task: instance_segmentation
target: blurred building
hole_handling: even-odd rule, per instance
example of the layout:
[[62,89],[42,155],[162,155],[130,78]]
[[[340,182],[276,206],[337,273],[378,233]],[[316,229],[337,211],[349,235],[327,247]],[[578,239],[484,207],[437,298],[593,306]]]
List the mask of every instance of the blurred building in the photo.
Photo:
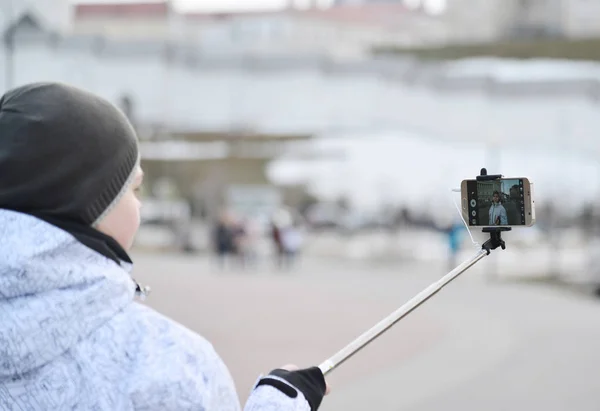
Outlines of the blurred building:
[[100,35],[112,38],[140,39],[149,40],[155,39],[165,40],[171,38],[170,24],[170,18],[174,12],[172,6],[168,0],[161,2],[125,2],[103,3],[90,3],[78,4],[74,6],[73,32],[78,34],[89,35]]
[[600,3],[596,1],[580,0],[490,0],[483,2],[474,2],[466,0],[448,0],[448,14],[460,15],[459,21],[466,23],[471,22],[475,33],[485,33],[485,26],[489,27],[489,33],[491,37],[486,40],[515,40],[564,37],[569,38],[600,36],[600,27],[597,23],[600,10]]
[[0,32],[2,39],[2,54],[0,61],[3,76],[2,81],[4,88],[11,88],[14,84],[15,71],[14,62],[15,33],[18,29],[22,33],[30,29],[42,29],[49,32],[65,34],[71,30],[72,19],[72,6],[69,0],[0,0]]
[[[27,26],[16,33],[14,64],[15,84],[41,80],[65,81],[98,93],[121,105],[126,95],[131,113],[143,134],[156,130],[204,131],[228,133],[243,129],[262,135],[314,135],[342,133],[359,130],[392,129],[472,142],[499,140],[505,144],[517,144],[544,136],[544,142],[559,142],[566,136],[592,147],[595,141],[596,113],[600,98],[599,65],[586,62],[511,61],[496,59],[478,59],[431,63],[393,57],[356,60],[335,60],[322,55],[268,54],[249,56],[239,53],[210,54],[187,45],[145,40],[119,40],[83,35],[59,36],[40,27]],[[7,67],[1,65],[0,76]],[[430,121],[434,113],[437,121]]]
[[405,3],[413,4],[415,11],[427,12],[427,1],[437,3],[441,1],[445,2],[444,11],[437,16],[437,20],[445,29],[448,34],[446,44],[463,44],[493,42],[511,40],[524,40],[544,38],[571,37],[592,37],[600,34],[600,25],[596,24],[598,14],[600,3],[594,1],[576,0],[491,0],[481,1],[461,0],[405,0]]
[[75,6],[74,33],[79,34],[94,34],[123,39],[168,39],[187,42],[212,52],[224,52],[231,50],[260,53],[268,53],[286,51],[293,53],[324,53],[343,56],[362,56],[376,46],[391,45],[409,46],[415,43],[421,44],[434,30],[423,30],[416,32],[412,27],[416,24],[423,24],[421,16],[409,16],[405,7],[397,4],[373,5],[369,7],[336,7],[325,10],[317,7],[300,10],[292,8],[270,12],[228,13],[178,13],[169,1],[154,3],[82,4]]
[[[597,111],[600,100],[600,67],[597,63],[556,61],[513,61],[497,59],[469,59],[445,62],[428,62],[396,57],[364,57],[360,59],[335,59],[325,54],[285,52],[249,54],[231,49],[216,53],[174,41],[113,38],[87,34],[61,35],[32,21],[16,26],[13,62],[14,84],[45,80],[66,82],[93,91],[126,108],[144,140],[144,156],[153,175],[166,175],[183,182],[179,190],[183,197],[209,191],[219,184],[252,187],[257,198],[272,198],[261,188],[268,180],[264,173],[265,164],[282,155],[302,155],[310,159],[322,154],[310,141],[317,136],[344,137],[384,132],[390,135],[409,135],[463,143],[468,146],[488,146],[518,147],[525,152],[543,147],[565,147],[591,157],[599,155]],[[224,161],[234,162],[239,169],[229,174],[222,172]],[[4,76],[8,65],[0,65],[0,76]],[[239,198],[235,193],[220,196]],[[190,140],[192,144],[181,144],[181,140]]]
[[[564,12],[563,7],[574,2],[571,0],[526,0],[518,1],[506,2],[508,7],[512,11],[509,13],[510,19],[507,25],[507,37],[519,39],[522,38],[537,38],[560,37],[566,34],[563,26]],[[575,0],[579,3],[579,0]]]
[[595,19],[600,8],[598,2],[578,0],[491,0],[474,2],[470,0],[339,0],[326,10],[317,6],[318,2],[306,9],[299,10],[291,7],[270,12],[224,13],[199,13],[178,11],[169,0],[159,2],[122,2],[75,5],[73,27],[77,34],[95,34],[124,39],[156,39],[185,41],[207,50],[217,52],[229,50],[270,53],[285,50],[298,53],[325,53],[347,57],[365,56],[372,48],[387,46],[410,47],[489,42],[511,39],[524,39],[546,37],[587,37],[600,34],[600,28]]
[[33,18],[46,28],[54,31],[63,32],[70,30],[73,19],[72,13],[73,11],[70,0],[0,0],[0,31],[4,32],[13,24],[26,16]]
[[216,17],[199,14],[190,14],[185,17],[190,27],[196,27],[196,37],[203,48],[210,50],[235,50],[254,53],[268,54],[285,52],[289,53],[320,54],[343,58],[363,58],[369,55],[373,47],[387,45],[409,46],[420,40],[409,32],[407,27],[401,27],[407,16],[406,11],[402,6],[392,5],[383,5],[366,8],[344,7],[325,9],[291,10],[269,13],[236,14]]
[[[585,0],[494,0],[480,1],[458,0],[337,0],[333,3],[338,6],[351,5],[367,6],[377,4],[394,4],[403,5],[412,11],[416,19],[419,11],[428,14],[435,14],[447,33],[448,43],[472,43],[512,39],[550,38],[555,37],[580,38],[600,36],[600,27],[597,23],[600,10],[600,2]],[[417,38],[420,33],[413,33]]]
[[[283,204],[298,206],[304,198],[305,190],[302,186],[296,198],[290,197],[288,193],[289,189],[276,187],[266,174],[267,165],[274,159],[291,151],[302,151],[302,145],[314,136],[289,133],[284,135],[266,134],[250,130],[225,131],[191,130],[187,131],[172,129],[167,132],[145,137],[141,144],[144,170],[150,187],[167,178],[176,188],[177,196],[191,202],[196,216],[215,217],[224,207],[241,214],[263,221]],[[152,193],[159,197],[160,193]]]
[[600,25],[598,21],[600,14],[600,2],[587,0],[565,0],[566,4],[563,5],[562,12],[562,21],[563,31],[567,37],[574,38],[583,38],[600,36]]
[[501,192],[501,182],[497,181],[485,181],[477,183],[477,191],[479,198],[485,201],[491,201],[492,196],[495,191]]

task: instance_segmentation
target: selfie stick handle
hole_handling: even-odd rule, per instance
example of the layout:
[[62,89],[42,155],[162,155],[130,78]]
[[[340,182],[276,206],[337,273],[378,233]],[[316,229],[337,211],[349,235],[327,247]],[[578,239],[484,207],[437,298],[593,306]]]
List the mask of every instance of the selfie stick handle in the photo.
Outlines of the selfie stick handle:
[[[392,313],[357,338],[331,357],[318,366],[325,376],[351,357],[390,328],[395,324],[437,293],[444,287],[460,275],[494,250],[499,247],[505,250],[505,243],[502,239],[501,234],[504,231],[510,231],[511,227],[485,227],[482,231],[490,234],[490,239],[483,244],[481,248],[470,260],[466,261],[437,281],[425,289]],[[487,181],[499,179],[503,175],[488,175],[487,171],[484,167],[477,178],[478,181]]]
[[318,366],[325,376],[326,375],[347,360],[398,322],[438,292],[444,287],[483,258],[489,254],[489,249],[481,248],[470,260],[466,261],[437,281],[422,291],[395,311],[368,330],[334,355]]

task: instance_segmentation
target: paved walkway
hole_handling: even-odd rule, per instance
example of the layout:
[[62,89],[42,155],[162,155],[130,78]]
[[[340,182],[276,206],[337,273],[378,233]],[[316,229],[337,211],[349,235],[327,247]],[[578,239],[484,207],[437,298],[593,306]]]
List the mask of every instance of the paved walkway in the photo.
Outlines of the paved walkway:
[[[321,407],[324,411],[345,410],[416,411],[451,410],[598,410],[600,355],[600,303],[582,296],[539,286],[489,282],[481,274],[485,272],[485,258],[478,270],[470,271],[332,374],[329,378],[334,390]],[[205,259],[194,257],[136,254],[136,278],[150,284],[154,290],[148,304],[180,321],[209,339],[215,346],[230,368],[243,399],[259,374],[289,362],[304,366],[318,364],[444,273],[445,268],[438,264],[405,266],[359,262],[307,260],[293,272],[281,273],[269,268],[254,272],[217,272]]]

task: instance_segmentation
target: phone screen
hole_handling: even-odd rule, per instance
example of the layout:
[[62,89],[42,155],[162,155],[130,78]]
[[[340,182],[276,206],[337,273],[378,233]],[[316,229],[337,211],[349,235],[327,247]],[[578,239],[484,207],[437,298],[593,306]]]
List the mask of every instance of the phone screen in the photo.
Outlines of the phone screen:
[[526,225],[525,194],[524,183],[523,179],[503,179],[499,180],[485,181],[467,180],[467,187],[469,218],[469,226],[511,226]]

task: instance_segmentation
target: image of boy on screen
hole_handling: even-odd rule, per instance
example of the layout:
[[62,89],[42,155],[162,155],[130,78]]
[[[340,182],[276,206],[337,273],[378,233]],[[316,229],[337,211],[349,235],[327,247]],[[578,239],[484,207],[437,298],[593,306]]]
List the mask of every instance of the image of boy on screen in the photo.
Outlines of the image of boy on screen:
[[492,203],[489,209],[489,225],[508,225],[507,213],[504,207],[500,202],[500,194],[498,191],[494,191],[492,199]]

